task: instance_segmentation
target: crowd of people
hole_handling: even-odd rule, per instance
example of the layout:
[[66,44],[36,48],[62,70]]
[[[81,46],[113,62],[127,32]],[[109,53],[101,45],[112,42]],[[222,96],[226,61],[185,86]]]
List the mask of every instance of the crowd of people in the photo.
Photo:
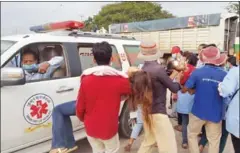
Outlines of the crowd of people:
[[[119,152],[120,144],[118,133],[118,117],[121,99],[127,99],[128,105],[131,112],[137,111],[137,119],[125,151],[130,151],[133,143],[138,137],[140,132],[144,129],[144,138],[140,147],[137,153],[151,153],[155,146],[160,153],[177,153],[178,151],[174,128],[182,132],[182,148],[189,149],[190,153],[200,153],[206,144],[209,144],[208,153],[218,153],[223,152],[227,139],[228,134],[230,134],[235,153],[240,153],[239,114],[239,52],[234,56],[229,57],[225,54],[220,53],[219,49],[213,44],[201,44],[199,47],[198,56],[190,52],[182,52],[180,47],[173,46],[171,66],[164,67],[159,63],[160,53],[156,46],[155,42],[149,41],[140,43],[138,58],[144,61],[144,64],[138,67],[130,67],[127,73],[115,69],[109,66],[112,60],[112,50],[110,45],[106,42],[96,43],[92,49],[94,60],[98,66],[85,70],[81,76],[81,83],[78,95],[77,100],[56,106],[53,111],[53,134],[52,149],[49,153],[65,153],[73,151],[77,149],[72,130],[70,116],[76,115],[80,121],[84,123],[88,140],[94,153],[115,153]],[[166,102],[167,88],[172,92],[173,105],[176,105],[177,116],[179,121],[177,126],[173,127],[168,114],[167,113]],[[201,133],[201,139],[198,143],[198,138]]]

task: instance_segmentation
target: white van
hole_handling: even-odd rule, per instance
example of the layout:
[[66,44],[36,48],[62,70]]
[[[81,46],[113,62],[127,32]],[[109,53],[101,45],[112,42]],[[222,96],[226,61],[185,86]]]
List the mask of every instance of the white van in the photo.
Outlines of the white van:
[[[78,92],[80,75],[86,69],[94,66],[92,59],[91,49],[94,43],[99,42],[106,41],[110,43],[112,47],[114,60],[112,66],[119,70],[126,71],[130,65],[138,65],[140,61],[136,60],[137,53],[139,49],[140,42],[132,38],[114,35],[110,35],[91,33],[78,32],[69,30],[63,30],[61,31],[54,31],[42,33],[36,33],[23,35],[7,36],[1,38],[1,153],[8,153],[12,152],[21,153],[41,153],[49,151],[51,147],[52,129],[52,111],[55,106],[67,102],[75,100]],[[46,61],[57,55],[63,56],[65,61],[63,65],[53,73],[51,78],[42,80],[26,81],[24,72],[21,66],[21,53],[28,48],[38,53],[39,57],[39,63]],[[123,100],[121,109],[119,113],[119,131],[122,136],[129,137],[131,133],[131,128],[129,112],[126,104]],[[76,141],[86,137],[84,126],[76,117],[72,117],[72,122],[74,130],[74,134]],[[36,111],[35,107],[41,107],[41,111]],[[50,53],[47,48],[52,48]]]

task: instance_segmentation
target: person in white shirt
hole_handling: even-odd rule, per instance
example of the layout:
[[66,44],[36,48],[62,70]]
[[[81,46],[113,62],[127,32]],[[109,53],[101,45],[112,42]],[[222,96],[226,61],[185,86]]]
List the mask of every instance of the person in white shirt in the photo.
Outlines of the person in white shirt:
[[51,60],[38,64],[37,63],[38,56],[37,55],[34,51],[30,50],[27,50],[23,52],[22,57],[22,68],[25,70],[26,78],[27,81],[33,80],[37,80],[50,78],[54,71],[62,65],[64,61],[64,58],[61,56],[56,56],[51,59]]
[[199,58],[200,53],[202,50],[202,49],[206,47],[206,44],[200,44],[198,47],[198,58],[199,60],[198,60],[196,68],[199,68],[203,66],[204,64],[200,59],[200,56]]

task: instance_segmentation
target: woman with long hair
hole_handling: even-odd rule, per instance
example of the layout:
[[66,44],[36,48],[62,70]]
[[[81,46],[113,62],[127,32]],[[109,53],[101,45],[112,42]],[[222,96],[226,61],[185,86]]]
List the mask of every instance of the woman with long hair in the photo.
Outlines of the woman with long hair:
[[[130,152],[131,150],[131,148],[135,140],[136,140],[143,128],[142,113],[141,107],[139,106],[137,106],[137,111],[131,112],[130,115],[131,117],[131,113],[136,113],[136,119],[133,119],[132,122],[134,125],[132,130],[131,135],[129,139],[128,144],[124,147],[125,151]],[[133,75],[133,74],[138,71],[140,71],[140,69],[141,65],[138,67],[130,67],[128,70],[128,75],[131,80]]]
[[[158,50],[156,42],[150,41],[144,41],[140,43],[140,51],[137,58],[144,61],[142,71],[136,72],[130,80],[132,89],[132,93],[129,100],[130,100],[129,104],[131,109],[136,109],[137,104],[141,106],[142,110],[144,130],[144,139],[139,149],[138,153],[151,153],[154,149],[153,145],[157,142],[159,152],[172,153],[177,153],[177,147],[175,135],[172,125],[168,117],[166,107],[166,97],[167,87],[171,92],[176,93],[180,88],[179,83],[173,82],[166,72],[165,68],[160,65],[157,60],[161,57],[161,52]],[[170,76],[176,75],[177,77],[178,73],[174,73]]]
[[132,93],[129,98],[129,106],[130,110],[135,111],[136,111],[139,106],[142,110],[142,118],[144,122],[145,125],[147,125],[147,127],[151,129],[152,125],[151,115],[152,101],[152,88],[151,79],[148,73],[140,70],[140,71],[133,72],[132,76],[130,77],[129,78],[131,84],[132,92]]
[[[154,114],[152,114],[152,106],[153,96],[152,87],[152,83],[150,75],[146,72],[141,70],[133,72],[129,76],[131,87],[132,92],[129,98],[128,102],[130,111],[142,110],[142,118],[144,126],[144,130],[146,139],[150,139],[154,141],[154,137],[159,136],[156,130],[157,129],[161,126],[159,122],[155,122],[158,120],[154,120]],[[154,142],[152,146],[156,145]],[[158,148],[159,146],[159,142],[157,142],[158,144]],[[155,141],[157,141],[156,138]]]

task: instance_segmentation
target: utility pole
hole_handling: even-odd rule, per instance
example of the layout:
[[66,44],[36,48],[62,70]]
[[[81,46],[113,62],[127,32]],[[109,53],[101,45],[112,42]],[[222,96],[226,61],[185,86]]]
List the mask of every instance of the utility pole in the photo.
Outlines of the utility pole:
[[80,14],[81,21],[83,21],[83,19],[84,15]]

